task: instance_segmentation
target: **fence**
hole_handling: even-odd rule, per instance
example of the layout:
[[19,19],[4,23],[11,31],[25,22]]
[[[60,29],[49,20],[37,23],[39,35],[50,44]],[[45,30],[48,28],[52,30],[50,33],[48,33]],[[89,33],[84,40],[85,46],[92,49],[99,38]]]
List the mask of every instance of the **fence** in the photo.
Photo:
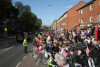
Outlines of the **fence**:
[[38,67],[48,67],[48,56],[47,51],[43,50],[42,49],[42,53],[36,53],[36,51],[37,47],[33,46],[33,58],[36,60],[37,64]]

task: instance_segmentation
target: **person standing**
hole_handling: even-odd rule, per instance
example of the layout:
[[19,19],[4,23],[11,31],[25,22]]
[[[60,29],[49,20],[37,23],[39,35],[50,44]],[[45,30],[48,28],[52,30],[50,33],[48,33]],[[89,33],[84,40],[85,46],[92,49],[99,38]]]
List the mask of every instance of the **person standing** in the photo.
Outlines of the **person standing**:
[[27,43],[27,38],[26,36],[23,42],[24,50],[25,53],[28,53],[27,50],[28,41]]
[[54,60],[53,51],[52,50],[48,50],[49,59],[48,60],[48,67],[56,67],[56,62]]
[[92,33],[91,35],[93,36],[94,34],[95,26],[93,25],[91,29]]
[[96,24],[95,29],[95,38],[97,41],[98,35],[98,29]]
[[100,24],[98,27],[98,40],[100,40]]

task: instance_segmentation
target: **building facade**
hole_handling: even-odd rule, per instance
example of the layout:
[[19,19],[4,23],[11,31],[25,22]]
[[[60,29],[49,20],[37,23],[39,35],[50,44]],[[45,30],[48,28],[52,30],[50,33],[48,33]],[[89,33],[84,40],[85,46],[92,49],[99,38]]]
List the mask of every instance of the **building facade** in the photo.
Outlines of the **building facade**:
[[79,13],[79,20],[80,26],[76,28],[78,29],[78,30],[83,28],[88,27],[97,22],[100,22],[100,0],[94,0],[93,2],[93,0],[89,2],[84,4],[84,5],[77,9],[77,10]]
[[80,1],[79,3],[64,13],[57,21],[57,29],[59,26],[60,30],[65,30],[63,29],[67,30],[71,30],[73,26],[77,25],[79,23],[78,18],[79,18],[79,14],[78,11],[75,10],[77,9],[83,5],[84,4],[86,3],[84,1]]
[[78,31],[83,28],[87,26],[91,26],[93,23],[100,22],[100,0],[93,0],[89,1],[88,3],[86,3],[83,1],[81,1],[76,5],[69,10],[64,13],[57,21],[57,25],[56,25],[58,30],[59,28],[61,32],[62,29],[70,30],[69,31],[73,29],[74,28],[78,30]]
[[57,20],[54,20],[52,24],[51,23],[51,28],[52,30],[56,30],[56,24]]

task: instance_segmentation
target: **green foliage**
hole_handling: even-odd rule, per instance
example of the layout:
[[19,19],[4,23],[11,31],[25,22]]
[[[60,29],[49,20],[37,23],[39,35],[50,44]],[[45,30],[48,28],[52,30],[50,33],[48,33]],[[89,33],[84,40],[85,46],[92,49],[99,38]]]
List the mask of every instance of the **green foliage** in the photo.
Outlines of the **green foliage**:
[[24,5],[20,2],[16,2],[15,4],[15,8],[17,8],[19,12],[17,20],[18,23],[20,28],[21,29],[25,31],[31,31],[33,29],[39,29],[41,27],[42,23],[41,19],[38,19],[35,14],[31,12],[31,7],[28,5]]
[[31,12],[31,7],[28,5],[24,5],[20,2],[16,2],[13,7],[12,2],[12,0],[0,0],[0,26],[2,23],[2,25],[0,28],[1,29],[2,26],[2,31],[3,29],[4,31],[3,27],[4,29],[4,21],[8,19],[9,19],[8,24],[7,22],[8,29],[13,29],[14,28],[19,29],[25,31],[32,31],[34,29],[39,29],[40,28],[42,23],[41,19],[38,19],[36,15],[35,14]]
[[10,13],[11,6],[12,8],[13,6],[11,2],[11,0],[0,0],[0,21],[4,21],[5,19],[10,17],[11,14]]
[[36,19],[36,20],[35,26],[38,30],[40,26],[41,28],[42,23],[41,19]]

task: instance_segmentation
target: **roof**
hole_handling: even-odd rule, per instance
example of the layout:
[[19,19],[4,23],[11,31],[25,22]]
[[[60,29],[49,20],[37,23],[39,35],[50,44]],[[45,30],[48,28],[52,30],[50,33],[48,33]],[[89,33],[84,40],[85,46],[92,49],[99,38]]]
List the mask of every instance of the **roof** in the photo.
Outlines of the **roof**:
[[85,2],[84,1],[80,1],[80,2],[71,8],[62,15],[57,21],[62,17],[70,10],[81,2]]
[[92,3],[96,0],[91,0],[93,1],[90,1],[86,3],[79,8],[78,7],[77,11],[91,4],[94,4]]
[[68,11],[66,11],[58,20],[65,15]]

